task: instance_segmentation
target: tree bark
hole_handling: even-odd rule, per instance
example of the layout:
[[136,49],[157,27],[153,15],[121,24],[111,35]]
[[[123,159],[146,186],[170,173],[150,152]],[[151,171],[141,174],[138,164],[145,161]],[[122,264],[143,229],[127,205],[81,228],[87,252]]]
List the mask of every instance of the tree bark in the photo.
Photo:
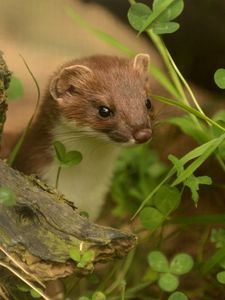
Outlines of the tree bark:
[[11,72],[9,71],[7,66],[3,58],[3,54],[0,49],[0,152],[1,150],[1,138],[3,130],[3,128],[6,118],[7,103],[6,102],[6,90],[8,89],[10,81],[11,76]]
[[[92,271],[95,263],[101,261],[108,261],[114,258],[120,258],[125,256],[128,252],[136,244],[136,238],[134,235],[110,228],[104,227],[94,224],[84,217],[81,217],[77,212],[76,208],[54,189],[50,188],[34,177],[23,176],[17,171],[7,166],[4,162],[0,161],[0,187],[7,187],[12,191],[16,199],[16,204],[10,208],[0,203],[0,243],[5,250],[14,255],[18,261],[24,265],[26,269],[43,280],[55,279],[76,272],[83,275]],[[84,251],[91,248],[95,251],[95,257],[94,261],[83,268],[78,268],[75,263],[70,259],[69,250],[75,247]]]

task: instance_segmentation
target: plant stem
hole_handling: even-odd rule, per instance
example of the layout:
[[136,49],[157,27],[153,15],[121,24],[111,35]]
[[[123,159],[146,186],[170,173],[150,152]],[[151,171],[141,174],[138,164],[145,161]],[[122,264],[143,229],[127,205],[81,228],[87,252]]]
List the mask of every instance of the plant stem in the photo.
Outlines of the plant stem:
[[148,202],[153,196],[167,180],[168,180],[176,173],[176,169],[173,167],[167,174],[164,178],[152,191],[144,200],[141,204],[138,209],[134,214],[131,219],[131,221],[137,216],[142,209]]
[[167,54],[172,65],[177,74],[183,83],[190,95],[198,110],[203,114],[204,114],[204,113],[197,101],[196,97],[195,97],[193,92],[185,79],[179,70],[173,59],[170,54],[168,50],[166,50],[167,52]]
[[29,121],[26,127],[18,141],[15,146],[11,152],[7,161],[7,162],[10,167],[13,163],[24,141],[27,134],[30,129],[34,119],[37,114],[40,102],[40,89],[37,81],[35,77],[27,63],[22,55],[20,55],[25,65],[35,84],[37,92],[37,99],[35,108],[34,112]]
[[0,262],[0,266],[2,266],[2,267],[7,269],[22,281],[34,290],[41,296],[44,298],[42,299],[48,300],[52,300],[38,288],[31,282],[28,280],[23,276],[16,270],[14,269],[10,266],[3,262]]
[[217,160],[219,163],[224,172],[225,172],[225,164],[221,157],[218,155],[216,155]]
[[199,243],[199,248],[197,258],[199,263],[202,262],[203,258],[204,248],[209,236],[210,232],[210,226],[207,226],[205,230],[206,231],[204,231]]
[[122,285],[121,292],[121,300],[125,300],[125,294],[126,286],[126,282],[124,281],[120,284]]
[[[151,39],[158,50],[168,70],[172,80],[175,86],[178,93],[182,99],[186,99],[182,86],[179,79],[177,75],[174,71],[174,69],[170,62],[169,58],[167,54],[166,48],[162,40],[158,35],[154,34],[152,30],[147,30],[146,32]],[[187,99],[186,102],[187,104]]]
[[133,260],[135,252],[133,249],[128,255],[126,259],[125,263],[122,270],[118,274],[116,279],[112,284],[105,292],[106,295],[110,294],[112,292],[120,285],[122,280],[123,280],[127,273]]
[[57,172],[56,181],[55,186],[57,190],[58,188],[59,178],[62,167],[60,166],[59,165]]
[[[152,30],[147,30],[146,32],[153,42],[161,55],[162,58],[168,70],[172,80],[178,93],[181,96],[178,100],[189,106],[190,105],[188,100],[186,96],[182,85],[179,78],[183,79],[183,84],[185,81],[185,86],[191,94],[193,97],[198,106],[199,108],[199,106],[190,88],[184,79],[173,60],[170,54],[163,41],[158,35],[154,34]],[[190,115],[198,127],[201,128],[201,125],[198,120],[194,115]]]

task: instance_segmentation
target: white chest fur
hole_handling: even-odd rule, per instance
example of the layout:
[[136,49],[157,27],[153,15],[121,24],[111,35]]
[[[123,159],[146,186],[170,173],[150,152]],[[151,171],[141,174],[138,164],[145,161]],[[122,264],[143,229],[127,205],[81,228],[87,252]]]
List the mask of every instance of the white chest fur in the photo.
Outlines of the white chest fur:
[[[73,125],[63,122],[54,129],[54,140],[60,140],[65,146],[67,151],[75,150],[81,152],[83,156],[83,159],[79,165],[68,168],[63,168],[60,174],[58,188],[64,195],[78,207],[80,211],[87,211],[89,214],[91,219],[93,220],[97,218],[99,214],[107,192],[109,188],[115,164],[120,148],[106,139],[100,138],[100,135],[87,128],[78,128]],[[41,176],[44,181],[51,185],[55,185],[58,167],[59,165],[56,159],[43,169]]]

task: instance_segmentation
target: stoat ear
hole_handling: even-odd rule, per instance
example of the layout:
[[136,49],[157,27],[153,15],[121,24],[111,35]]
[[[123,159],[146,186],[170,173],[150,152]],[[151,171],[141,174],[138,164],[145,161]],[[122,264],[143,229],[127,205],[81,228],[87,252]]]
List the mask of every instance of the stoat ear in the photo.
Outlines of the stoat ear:
[[66,67],[61,70],[59,74],[52,79],[49,89],[50,93],[55,100],[62,100],[63,96],[67,93],[68,94],[70,94],[73,89],[75,90],[77,85],[81,84],[81,83],[86,81],[90,76],[91,73],[92,75],[92,70],[89,68],[83,65],[71,65],[73,66]]
[[150,64],[150,56],[147,54],[140,53],[136,55],[133,60],[133,68],[139,72],[145,78],[147,76],[149,64]]

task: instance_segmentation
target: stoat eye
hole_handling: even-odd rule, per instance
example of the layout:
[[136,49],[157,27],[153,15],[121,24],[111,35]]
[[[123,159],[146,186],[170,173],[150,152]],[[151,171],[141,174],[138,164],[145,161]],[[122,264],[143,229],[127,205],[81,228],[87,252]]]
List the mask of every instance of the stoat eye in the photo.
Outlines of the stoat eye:
[[100,106],[98,111],[100,116],[103,118],[107,118],[110,117],[111,113],[111,111],[108,107],[104,106]]
[[151,110],[152,106],[152,104],[150,100],[151,99],[147,99],[145,102],[145,104],[148,110]]

